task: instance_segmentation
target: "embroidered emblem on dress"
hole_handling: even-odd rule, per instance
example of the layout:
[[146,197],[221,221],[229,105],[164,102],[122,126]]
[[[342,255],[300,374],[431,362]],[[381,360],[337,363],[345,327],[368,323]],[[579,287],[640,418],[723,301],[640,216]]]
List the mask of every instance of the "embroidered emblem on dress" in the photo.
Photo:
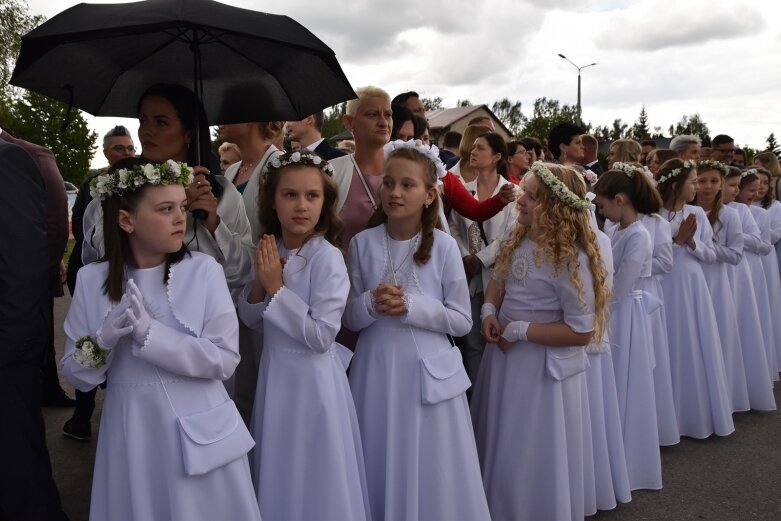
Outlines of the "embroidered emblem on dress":
[[524,254],[516,253],[512,263],[511,272],[513,277],[522,284],[525,284],[528,276],[531,270],[534,266],[534,256],[532,251],[529,251]]
[[476,223],[471,223],[468,228],[468,236],[469,250],[470,254],[474,254],[480,251],[482,243],[482,237],[480,231],[479,225]]

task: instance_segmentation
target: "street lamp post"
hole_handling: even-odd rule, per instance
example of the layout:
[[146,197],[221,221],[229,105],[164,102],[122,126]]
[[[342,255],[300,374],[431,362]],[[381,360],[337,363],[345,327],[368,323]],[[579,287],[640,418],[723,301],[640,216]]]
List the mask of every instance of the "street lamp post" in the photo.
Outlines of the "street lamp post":
[[577,110],[579,123],[583,124],[582,123],[581,112],[581,70],[585,68],[597,65],[597,62],[582,66],[579,66],[570,60],[565,56],[559,52],[558,56],[563,59],[567,61],[575,67],[578,71],[577,96]]

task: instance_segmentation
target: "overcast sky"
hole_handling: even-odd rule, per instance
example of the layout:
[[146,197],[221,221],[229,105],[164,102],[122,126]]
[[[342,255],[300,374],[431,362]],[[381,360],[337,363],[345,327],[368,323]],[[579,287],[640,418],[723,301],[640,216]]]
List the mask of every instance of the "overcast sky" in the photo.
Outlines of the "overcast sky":
[[[489,104],[504,97],[522,102],[524,115],[530,116],[535,98],[546,96],[574,106],[577,92],[577,69],[556,55],[562,53],[578,65],[599,64],[582,70],[583,119],[595,125],[610,125],[616,117],[632,124],[645,104],[651,128],[660,127],[664,133],[685,114],[699,113],[714,135],[727,132],[740,144],[762,149],[767,135],[774,131],[781,140],[781,2],[774,0],[505,0],[372,1],[362,0],[303,1],[223,0],[228,4],[289,16],[303,24],[333,49],[354,89],[369,83],[386,89],[392,95],[414,89],[425,97],[442,97],[447,108],[460,99]],[[28,0],[31,12],[49,17],[79,2],[67,0]],[[114,124],[125,124],[135,133],[138,125],[134,120],[86,117],[101,136]],[[98,150],[93,166],[104,164]]]

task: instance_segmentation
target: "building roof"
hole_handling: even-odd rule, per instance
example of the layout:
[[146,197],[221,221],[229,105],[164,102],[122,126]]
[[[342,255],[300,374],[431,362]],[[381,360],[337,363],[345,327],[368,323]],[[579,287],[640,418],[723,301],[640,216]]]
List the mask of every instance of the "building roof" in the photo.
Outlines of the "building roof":
[[451,125],[455,122],[478,110],[482,107],[488,108],[484,105],[476,105],[474,106],[468,106],[435,110],[426,112],[426,117],[429,123],[430,129],[439,128],[445,128]]

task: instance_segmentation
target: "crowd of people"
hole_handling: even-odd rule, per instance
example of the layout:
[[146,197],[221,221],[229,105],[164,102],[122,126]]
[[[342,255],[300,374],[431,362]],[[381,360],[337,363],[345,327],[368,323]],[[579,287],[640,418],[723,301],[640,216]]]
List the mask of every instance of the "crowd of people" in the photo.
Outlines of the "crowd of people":
[[[462,133],[445,133],[441,149],[429,143],[429,130],[420,96],[408,91],[393,99],[382,89],[364,86],[347,105],[343,122],[352,135],[349,149],[334,146],[322,137],[323,112],[295,121],[220,125],[219,159],[211,153],[209,131],[200,103],[187,88],[162,83],[149,88],[138,102],[140,156],[125,127],[112,128],[102,143],[109,166],[83,182],[73,212],[74,250],[66,271],[72,300],[64,326],[67,340],[59,371],[76,389],[75,411],[62,433],[79,441],[91,440],[96,388],[105,388],[90,504],[90,519],[308,519],[577,520],[631,500],[632,490],[663,488],[660,446],[733,433],[733,412],[776,410],[773,391],[781,366],[781,280],[781,204],[776,199],[781,170],[774,154],[760,153],[748,169],[729,135],[718,135],[706,150],[696,136],[676,136],[665,150],[652,141],[616,140],[605,164],[597,159],[598,141],[573,123],[556,125],[544,143],[531,137],[505,141],[487,118],[472,120]],[[49,346],[2,362],[3,379],[36,398],[10,410],[25,422],[3,439],[17,471],[33,453],[36,471],[3,494],[0,512],[11,518],[64,519],[52,477],[33,383],[51,343],[51,290],[39,276],[40,288],[20,305],[15,343]],[[0,144],[2,168],[44,172],[20,148]],[[39,255],[45,250],[45,210],[41,203],[23,225],[41,240],[25,243]],[[13,280],[35,269],[56,273],[52,266],[21,263]],[[41,179],[26,188],[30,198],[41,196]]]

